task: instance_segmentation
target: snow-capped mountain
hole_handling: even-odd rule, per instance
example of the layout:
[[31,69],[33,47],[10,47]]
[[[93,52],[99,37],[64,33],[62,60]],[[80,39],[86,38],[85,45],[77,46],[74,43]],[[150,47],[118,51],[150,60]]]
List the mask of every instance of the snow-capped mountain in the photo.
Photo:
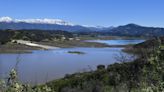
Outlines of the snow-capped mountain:
[[12,18],[8,17],[1,17],[0,20],[0,22],[12,22],[14,20]]
[[0,20],[0,28],[1,30],[10,29],[16,30],[27,29],[27,30],[30,29],[28,30],[32,29],[45,30],[61,30],[73,32],[76,31],[92,31],[89,28],[78,25],[75,25],[71,23],[58,19],[46,19],[48,18],[42,19],[14,19],[10,17],[1,17]]
[[42,19],[14,19],[10,17],[0,17],[0,28],[1,30],[10,29],[18,30],[23,29],[31,29],[46,30],[62,30],[72,32],[87,32],[96,31],[100,31],[106,29],[103,27],[88,27],[90,26],[86,27],[88,26],[77,25],[67,22],[63,20],[57,19],[50,19],[46,18]]
[[73,24],[59,19],[50,19],[46,18],[42,19],[13,19],[10,17],[1,17],[0,20],[0,22],[11,22],[20,23],[18,22],[30,23],[43,24],[51,24],[64,25],[72,25],[73,27]]

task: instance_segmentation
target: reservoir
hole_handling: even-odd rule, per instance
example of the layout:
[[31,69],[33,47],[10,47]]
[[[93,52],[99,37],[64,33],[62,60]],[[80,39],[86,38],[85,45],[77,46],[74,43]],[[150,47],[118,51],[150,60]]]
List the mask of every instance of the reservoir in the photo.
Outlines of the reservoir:
[[[88,48],[79,47],[75,48],[65,48],[50,50],[38,50],[31,52],[33,53],[19,54],[0,54],[0,76],[1,78],[5,78],[8,76],[9,72],[12,68],[16,67],[18,71],[19,79],[24,83],[36,84],[41,83],[45,83],[45,82],[64,77],[67,74],[72,74],[78,72],[83,72],[93,70],[95,70],[97,66],[98,65],[102,64],[108,66],[106,65],[112,64],[116,62],[119,62],[114,58],[122,53],[126,55],[129,55],[121,51],[124,48]],[[107,43],[108,44],[117,45],[136,44],[144,41],[139,40],[113,40],[93,40],[93,42]],[[70,51],[77,51],[82,52],[85,54],[67,53]]]

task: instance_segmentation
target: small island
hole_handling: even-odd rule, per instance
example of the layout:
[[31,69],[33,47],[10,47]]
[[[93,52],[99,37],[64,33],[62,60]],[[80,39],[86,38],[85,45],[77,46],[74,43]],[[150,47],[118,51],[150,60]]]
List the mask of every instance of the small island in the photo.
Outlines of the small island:
[[68,51],[68,53],[73,54],[81,54],[79,55],[83,54],[87,54],[86,53],[79,51]]

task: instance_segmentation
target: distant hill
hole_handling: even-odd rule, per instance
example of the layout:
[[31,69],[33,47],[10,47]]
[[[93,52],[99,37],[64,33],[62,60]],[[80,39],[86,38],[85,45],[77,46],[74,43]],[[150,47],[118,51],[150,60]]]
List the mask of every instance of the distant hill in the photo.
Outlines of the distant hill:
[[141,36],[148,37],[153,36],[151,37],[156,36],[163,36],[164,34],[164,28],[152,27],[146,27],[134,24],[127,24],[127,25],[115,27],[115,28],[109,30],[105,30],[101,31],[105,33],[104,34],[110,35],[125,36]]
[[88,28],[82,26],[76,25],[75,26],[69,25],[65,25],[51,24],[44,24],[36,23],[32,23],[18,22],[19,23],[11,22],[0,22],[0,29],[3,30],[9,29],[18,30],[24,29],[29,30],[35,29],[40,30],[63,30],[71,32],[84,31],[84,32],[87,31],[85,32],[93,31]]

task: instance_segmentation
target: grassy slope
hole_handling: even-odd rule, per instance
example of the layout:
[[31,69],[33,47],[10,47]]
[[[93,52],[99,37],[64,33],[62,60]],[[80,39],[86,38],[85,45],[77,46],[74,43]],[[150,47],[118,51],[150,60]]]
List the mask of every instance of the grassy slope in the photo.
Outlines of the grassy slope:
[[38,50],[41,48],[34,47],[30,47],[25,45],[10,43],[8,43],[4,45],[0,45],[0,53],[29,53],[33,50]]
[[[57,92],[148,92],[143,90],[149,90],[156,91],[160,92],[160,90],[164,90],[164,88],[157,88],[160,87],[162,82],[164,82],[164,81],[161,76],[163,76],[164,74],[163,72],[162,72],[164,68],[163,65],[164,63],[162,61],[164,60],[163,55],[164,57],[164,52],[160,49],[156,48],[155,51],[156,52],[146,53],[148,57],[147,58],[143,55],[140,55],[140,57],[132,62],[117,63],[110,65],[106,68],[102,67],[97,67],[99,68],[95,71],[88,72],[84,73],[79,73],[71,75],[67,75],[65,78],[57,80],[47,83],[47,85]],[[141,43],[145,45],[148,43],[146,42],[145,43]]]

